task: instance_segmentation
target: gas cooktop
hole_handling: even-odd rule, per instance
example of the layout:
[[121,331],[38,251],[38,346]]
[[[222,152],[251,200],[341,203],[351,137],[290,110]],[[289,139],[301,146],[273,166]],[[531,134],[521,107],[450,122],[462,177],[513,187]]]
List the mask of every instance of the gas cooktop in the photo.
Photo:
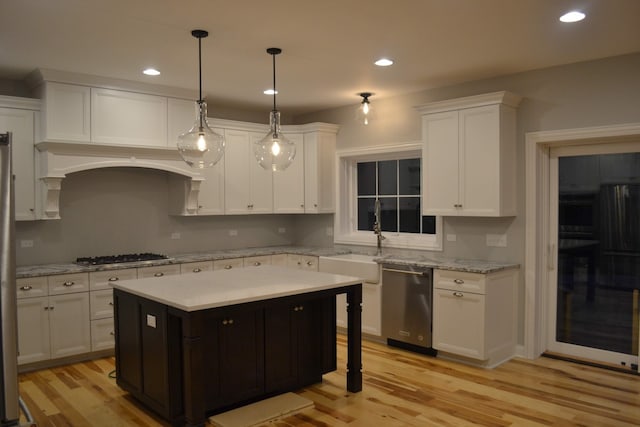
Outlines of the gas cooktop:
[[115,264],[136,262],[166,259],[169,258],[165,255],[150,253],[142,253],[138,254],[125,254],[108,256],[88,257],[80,257],[76,259],[76,264],[85,266],[96,265]]

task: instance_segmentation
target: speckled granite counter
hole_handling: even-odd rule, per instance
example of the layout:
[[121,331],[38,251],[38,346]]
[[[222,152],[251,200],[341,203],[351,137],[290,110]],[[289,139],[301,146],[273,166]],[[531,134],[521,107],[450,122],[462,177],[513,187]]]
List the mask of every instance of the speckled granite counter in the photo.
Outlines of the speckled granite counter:
[[221,250],[202,253],[168,254],[169,259],[94,266],[84,266],[73,263],[48,264],[42,265],[22,266],[17,268],[16,278],[22,278],[61,274],[98,271],[111,270],[171,264],[178,264],[191,262],[237,258],[288,253],[315,256],[328,256],[349,253],[349,250],[329,247],[276,246],[278,247],[268,247]]
[[375,261],[381,264],[389,264],[404,265],[420,267],[427,267],[445,270],[461,271],[466,272],[486,274],[507,269],[518,268],[520,264],[512,263],[506,263],[494,261],[475,260],[438,258],[425,256],[407,256],[387,255],[374,258]]

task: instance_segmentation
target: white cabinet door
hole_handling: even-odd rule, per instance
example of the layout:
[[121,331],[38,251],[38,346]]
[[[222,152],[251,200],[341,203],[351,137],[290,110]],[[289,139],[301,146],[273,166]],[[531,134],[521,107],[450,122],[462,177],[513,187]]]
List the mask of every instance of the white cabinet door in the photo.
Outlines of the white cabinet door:
[[93,320],[91,322],[91,350],[94,351],[110,349],[114,348],[115,344],[115,338],[113,318],[103,318],[105,319]]
[[109,289],[104,290],[94,291],[90,291],[90,302],[91,320],[107,318],[113,317],[113,290]]
[[304,175],[305,213],[333,213],[335,209],[335,163],[336,137],[335,133],[318,131],[304,134]]
[[81,292],[77,293],[49,296],[49,322],[51,338],[51,357],[56,358],[89,352],[91,348],[89,292]]
[[91,124],[92,142],[125,145],[158,146],[167,147],[167,98],[164,97],[109,89],[91,88]]
[[18,364],[25,364],[49,359],[51,355],[49,324],[49,304],[48,297],[43,297],[18,299],[17,305],[18,329]]
[[188,100],[172,98],[168,98],[168,127],[167,144],[169,147],[173,147],[177,145],[177,139],[179,135],[191,129],[197,117],[197,104],[195,100]]
[[90,110],[91,95],[89,87],[51,82],[45,82],[42,95],[43,105],[42,140],[46,141],[79,142],[87,142],[91,141]]
[[110,284],[122,280],[137,279],[137,268],[130,268],[128,269],[123,269],[99,271],[89,272],[89,286],[91,291],[100,290],[111,290],[112,288]]
[[261,139],[264,135],[250,132],[225,129],[225,135],[226,143],[224,159],[225,180],[225,213],[230,214],[269,213],[273,212],[273,191],[272,172],[262,168],[255,159],[252,148],[252,143]]
[[423,215],[457,215],[457,207],[459,203],[459,174],[458,111],[445,112],[426,115],[422,119],[424,145],[422,158],[423,172]]
[[34,125],[35,115],[34,111],[26,109],[0,108],[0,132],[12,131],[12,150],[13,172],[15,176],[15,214],[16,220],[35,220],[35,194],[34,143]]
[[[198,195],[198,215],[217,215],[224,214],[225,210],[225,163],[224,158],[210,168],[201,169],[200,172],[203,176],[205,180],[200,183],[200,187]],[[214,132],[224,135],[225,133],[224,129],[213,128]]]
[[273,173],[273,189],[274,213],[305,213],[305,175],[303,134],[287,134],[285,135],[296,147],[296,155],[291,165],[285,171],[277,171]]

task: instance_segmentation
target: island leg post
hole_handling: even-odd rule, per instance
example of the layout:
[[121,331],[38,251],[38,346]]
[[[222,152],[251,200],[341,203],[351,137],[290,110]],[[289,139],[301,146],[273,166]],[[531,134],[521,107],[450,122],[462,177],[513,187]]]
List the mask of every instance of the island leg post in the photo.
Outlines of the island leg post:
[[346,295],[347,303],[348,324],[347,373],[347,390],[351,392],[358,392],[362,390],[362,365],[361,342],[362,334],[361,330],[362,302],[362,284],[358,284],[349,287]]

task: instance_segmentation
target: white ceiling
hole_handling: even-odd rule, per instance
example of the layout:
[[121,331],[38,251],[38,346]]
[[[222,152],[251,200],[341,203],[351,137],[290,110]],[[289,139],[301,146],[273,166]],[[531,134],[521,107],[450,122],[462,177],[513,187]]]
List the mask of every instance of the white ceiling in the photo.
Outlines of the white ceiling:
[[[358,92],[368,91],[376,93],[372,100],[483,78],[640,51],[640,0],[54,0],[0,0],[0,78],[21,79],[37,67],[91,74],[197,90],[197,40],[189,34],[194,28],[209,30],[209,37],[203,40],[203,90],[211,103],[250,108],[268,108],[273,99],[261,93],[272,85],[271,57],[264,51],[269,47],[280,47],[284,52],[277,57],[278,107],[286,114],[296,114],[359,103]],[[584,21],[573,24],[561,24],[557,17],[570,9],[580,9],[588,15]],[[395,66],[384,68],[374,66],[373,61],[382,56],[394,58]],[[163,73],[157,77],[144,77],[140,70],[153,65]]]

